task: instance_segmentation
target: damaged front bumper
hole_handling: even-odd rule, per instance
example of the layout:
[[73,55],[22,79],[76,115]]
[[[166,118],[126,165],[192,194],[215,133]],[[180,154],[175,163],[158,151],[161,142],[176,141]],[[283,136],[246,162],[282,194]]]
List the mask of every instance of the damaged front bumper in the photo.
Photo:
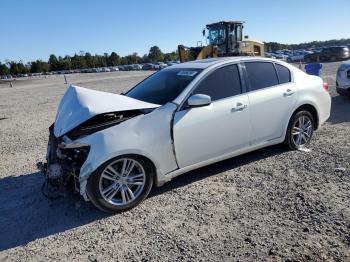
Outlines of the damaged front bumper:
[[[68,189],[71,188],[80,193],[80,185],[79,178],[80,170],[88,155],[90,150],[90,146],[86,144],[76,143],[71,141],[66,137],[56,138],[53,133],[53,124],[49,129],[50,131],[49,141],[48,143],[46,159],[46,163],[38,163],[38,167],[46,178],[42,188],[44,195],[51,199],[66,195]],[[83,197],[87,200],[86,196]]]

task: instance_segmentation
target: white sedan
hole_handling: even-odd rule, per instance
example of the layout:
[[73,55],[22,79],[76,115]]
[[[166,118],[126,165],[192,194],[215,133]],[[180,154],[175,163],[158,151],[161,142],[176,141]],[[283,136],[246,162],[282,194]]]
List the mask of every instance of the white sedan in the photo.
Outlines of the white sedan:
[[243,57],[233,57],[200,60],[171,66],[150,76],[124,94],[120,95],[97,91],[70,85],[59,106],[55,122],[51,127],[47,158],[43,168],[47,178],[43,188],[45,193],[49,195],[59,192],[66,185],[73,182],[77,191],[87,200],[91,200],[96,207],[107,212],[123,211],[134,207],[147,197],[153,184],[160,186],[177,176],[197,168],[267,146],[284,143],[292,150],[307,146],[314,132],[327,120],[330,114],[331,101],[327,85],[318,77],[308,75],[295,67],[274,59]]

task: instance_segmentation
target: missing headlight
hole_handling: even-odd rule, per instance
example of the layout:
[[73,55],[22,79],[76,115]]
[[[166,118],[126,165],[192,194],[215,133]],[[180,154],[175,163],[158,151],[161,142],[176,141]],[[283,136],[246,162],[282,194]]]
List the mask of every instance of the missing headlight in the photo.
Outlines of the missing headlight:
[[70,185],[74,185],[74,189],[79,192],[79,179],[80,169],[86,160],[90,150],[90,146],[75,143],[69,144],[64,144],[61,138],[55,138],[50,127],[50,135],[48,147],[47,163],[40,165],[42,171],[45,177],[45,181],[42,187],[42,191],[45,196],[51,199],[66,195],[66,192]]

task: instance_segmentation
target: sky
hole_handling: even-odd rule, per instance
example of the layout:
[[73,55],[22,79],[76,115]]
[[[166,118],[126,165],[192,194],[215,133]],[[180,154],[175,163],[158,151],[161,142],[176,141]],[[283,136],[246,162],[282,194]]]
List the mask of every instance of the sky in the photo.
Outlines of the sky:
[[157,44],[163,52],[170,52],[176,50],[178,43],[187,46],[196,46],[198,40],[206,43],[201,33],[206,24],[224,20],[240,20],[245,21],[244,35],[266,42],[297,43],[319,40],[350,38],[350,23],[348,7],[350,0],[251,0],[247,1],[237,0],[107,0],[0,0],[0,17],[2,28],[0,35],[0,61],[4,63],[5,59],[27,62],[32,60],[41,59],[47,61],[50,54],[54,54],[58,56],[73,55],[82,51],[98,54],[114,51],[123,56],[137,52],[140,56],[148,52],[150,47]]

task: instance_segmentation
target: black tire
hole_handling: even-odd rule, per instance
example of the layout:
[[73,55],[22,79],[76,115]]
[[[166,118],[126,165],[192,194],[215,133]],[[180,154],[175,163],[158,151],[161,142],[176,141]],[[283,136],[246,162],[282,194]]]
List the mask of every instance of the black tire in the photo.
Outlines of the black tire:
[[[152,165],[149,161],[142,157],[135,155],[124,155],[112,159],[106,162],[99,167],[89,178],[87,184],[87,193],[89,198],[94,205],[99,209],[104,212],[111,213],[116,213],[125,211],[129,210],[133,208],[142,202],[148,195],[151,190],[153,184],[153,180],[155,175]],[[139,196],[135,198],[132,202],[124,205],[114,205],[106,201],[101,194],[99,187],[100,179],[103,172],[107,166],[114,162],[124,158],[131,159],[137,161],[143,168],[145,172],[145,183],[141,192]]]
[[[294,114],[291,118],[289,122],[285,138],[284,144],[291,150],[296,150],[300,148],[300,147],[304,147],[308,145],[310,142],[312,138],[313,133],[315,126],[314,122],[315,123],[314,119],[312,115],[309,111],[305,110],[301,110]],[[304,116],[311,120],[311,125],[310,132],[308,140],[305,144],[301,145],[297,145],[294,140],[293,137],[292,130],[293,132],[293,127],[295,127],[299,120],[299,119]]]

